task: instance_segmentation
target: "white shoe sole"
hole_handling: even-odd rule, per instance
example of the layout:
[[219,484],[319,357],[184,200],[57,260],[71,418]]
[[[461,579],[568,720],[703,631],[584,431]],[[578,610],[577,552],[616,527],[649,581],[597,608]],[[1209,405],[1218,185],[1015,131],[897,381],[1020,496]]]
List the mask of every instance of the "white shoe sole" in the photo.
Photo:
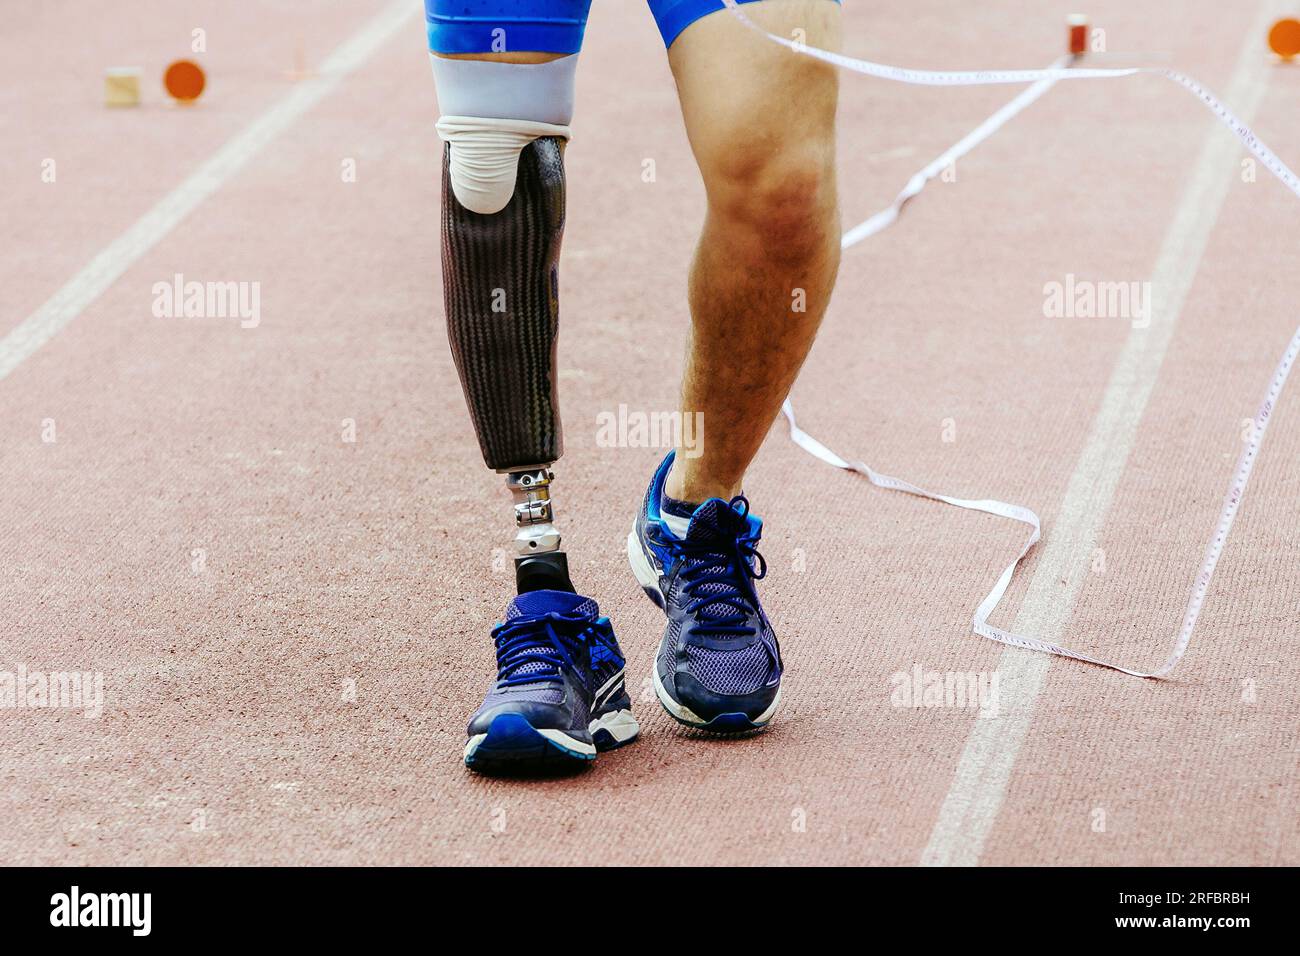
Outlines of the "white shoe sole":
[[615,746],[627,743],[638,735],[640,729],[637,721],[630,710],[620,710],[607,713],[589,723],[589,729],[594,738],[597,732],[601,730],[607,731],[613,739]]
[[[681,722],[698,728],[708,730],[710,725],[688,708],[674,700],[666,690],[655,666],[653,674],[653,682],[657,699],[669,714]],[[770,722],[780,704],[782,689],[779,688],[772,702],[766,710],[757,717],[749,720],[755,729],[762,728]]]
[[657,591],[659,576],[651,565],[640,544],[636,529],[636,520],[634,520],[632,529],[629,533],[627,541],[627,552],[630,565],[636,578],[643,588]]

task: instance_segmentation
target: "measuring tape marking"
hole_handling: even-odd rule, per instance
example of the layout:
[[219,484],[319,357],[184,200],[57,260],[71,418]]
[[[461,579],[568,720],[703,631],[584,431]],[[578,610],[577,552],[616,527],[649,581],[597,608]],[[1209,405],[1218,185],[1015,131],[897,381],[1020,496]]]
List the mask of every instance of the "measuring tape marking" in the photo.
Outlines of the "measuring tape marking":
[[[789,424],[791,439],[808,453],[833,466],[860,474],[876,487],[907,493],[963,509],[983,512],[1027,524],[1032,530],[1017,556],[1005,569],[972,616],[972,631],[998,642],[1094,664],[1141,678],[1165,678],[1185,654],[1245,492],[1271,417],[1300,350],[1300,331],[1298,327],[1276,368],[1233,473],[1214,532],[1206,548],[1178,634],[1165,662],[1153,671],[1131,669],[1039,639],[1006,631],[987,621],[1001,601],[1021,561],[1041,538],[1041,523],[1036,513],[1027,508],[993,499],[973,500],[932,492],[903,479],[878,473],[864,462],[845,459],[798,426],[791,401],[787,398],[781,409]],[[1253,131],[1196,79],[1172,69],[1153,67],[1109,69],[1071,68],[1074,57],[1064,58],[1041,70],[928,71],[901,68],[850,57],[777,36],[758,26],[741,11],[734,0],[721,0],[748,27],[788,49],[858,73],[915,85],[957,86],[1034,83],[912,177],[891,204],[842,235],[841,247],[847,249],[896,222],[904,206],[947,166],[973,149],[1061,80],[1118,78],[1146,74],[1161,75],[1193,93],[1296,197],[1300,197],[1300,179]]]

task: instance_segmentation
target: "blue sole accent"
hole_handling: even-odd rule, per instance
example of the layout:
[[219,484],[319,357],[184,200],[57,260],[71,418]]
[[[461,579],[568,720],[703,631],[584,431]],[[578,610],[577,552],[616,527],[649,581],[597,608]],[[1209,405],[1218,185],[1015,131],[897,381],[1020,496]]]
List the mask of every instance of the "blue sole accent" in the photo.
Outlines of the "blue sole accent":
[[730,713],[717,716],[702,729],[722,733],[731,733],[762,729],[767,724],[755,724],[745,713]]
[[594,761],[595,755],[570,749],[538,732],[522,715],[506,713],[493,718],[485,737],[474,750],[465,757],[466,766],[481,772],[500,770],[515,771],[532,767],[578,766]]
[[730,713],[718,715],[705,724],[694,723],[681,719],[674,714],[660,701],[661,706],[666,713],[681,725],[696,730],[723,735],[748,733],[765,730],[768,726],[769,721],[761,724],[753,722],[745,713]]

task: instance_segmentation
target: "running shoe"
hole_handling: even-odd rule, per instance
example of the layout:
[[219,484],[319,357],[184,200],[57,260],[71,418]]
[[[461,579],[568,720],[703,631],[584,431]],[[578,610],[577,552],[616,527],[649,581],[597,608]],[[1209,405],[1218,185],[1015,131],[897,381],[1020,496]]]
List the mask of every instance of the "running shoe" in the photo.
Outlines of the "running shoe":
[[639,732],[625,684],[625,662],[608,618],[600,615],[596,601],[570,592],[541,590],[518,595],[508,607],[505,620],[492,630],[499,670],[496,682],[469,723],[464,761],[473,770],[487,772],[517,771],[590,762],[600,752],[631,742]]
[[665,498],[663,488],[674,457],[670,452],[655,473],[628,539],[628,554],[632,569],[646,593],[667,614],[667,623],[656,659],[654,686],[658,699],[671,716],[688,726],[725,734],[766,727],[779,705],[782,663],[777,639],[757,597],[754,582],[766,574],[766,565],[757,549],[763,525],[742,495],[727,501],[715,497],[693,508]]

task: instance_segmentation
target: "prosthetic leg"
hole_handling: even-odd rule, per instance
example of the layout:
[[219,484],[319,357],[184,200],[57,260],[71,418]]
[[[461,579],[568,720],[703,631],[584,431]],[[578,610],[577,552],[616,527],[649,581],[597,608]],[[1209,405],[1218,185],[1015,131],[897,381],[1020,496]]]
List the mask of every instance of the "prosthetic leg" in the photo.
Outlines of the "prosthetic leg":
[[625,660],[609,620],[594,599],[575,592],[554,520],[549,489],[562,446],[557,400],[558,261],[565,216],[564,149],[573,112],[575,70],[590,0],[426,0],[429,45],[442,117],[436,127],[445,144],[443,170],[442,259],[448,338],[485,464],[503,474],[514,499],[516,594],[492,632],[497,678],[468,724],[464,764],[479,772],[516,772],[524,768],[573,767],[638,737],[639,729],[626,688]]
[[565,214],[564,148],[568,127],[536,122],[444,116],[437,126],[445,142],[443,176],[442,262],[449,341],[485,464],[503,474],[514,499],[516,581],[519,593],[543,589],[573,591],[550,497],[552,467],[563,451],[557,398],[558,264]]

